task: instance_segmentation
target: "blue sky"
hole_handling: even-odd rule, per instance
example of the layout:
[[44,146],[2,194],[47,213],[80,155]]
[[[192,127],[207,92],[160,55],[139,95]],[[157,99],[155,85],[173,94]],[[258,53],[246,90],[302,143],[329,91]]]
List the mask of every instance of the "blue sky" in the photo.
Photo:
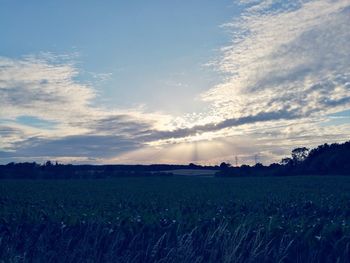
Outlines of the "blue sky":
[[50,159],[65,162],[100,163],[183,163],[194,162],[210,164],[234,160],[234,156],[239,156],[240,162],[253,163],[257,153],[263,163],[276,162],[294,147],[303,146],[311,147],[326,142],[341,142],[349,139],[350,79],[349,15],[350,5],[347,0],[326,0],[290,1],[286,0],[154,1],[20,1],[0,0],[0,140],[0,164],[12,161],[43,161]]
[[[186,96],[191,97],[208,88],[218,80],[215,72],[203,66],[218,55],[218,50],[230,40],[230,35],[219,27],[240,12],[241,7],[227,0],[215,1],[191,0],[193,1],[106,1],[102,3],[95,1],[36,1],[32,2],[14,1],[5,1],[0,11],[1,20],[0,29],[3,35],[0,47],[4,55],[17,58],[28,54],[44,52],[52,52],[56,54],[78,54],[77,61],[81,70],[80,78],[85,81],[94,81],[95,87],[98,88],[104,103],[117,104],[124,107],[145,103],[152,110],[156,110],[155,104],[163,104],[162,107],[179,114],[179,109],[161,101],[170,95],[182,102],[180,113],[193,109],[193,104]],[[92,75],[110,73],[112,77],[100,84]],[[182,82],[183,88],[177,84]]]

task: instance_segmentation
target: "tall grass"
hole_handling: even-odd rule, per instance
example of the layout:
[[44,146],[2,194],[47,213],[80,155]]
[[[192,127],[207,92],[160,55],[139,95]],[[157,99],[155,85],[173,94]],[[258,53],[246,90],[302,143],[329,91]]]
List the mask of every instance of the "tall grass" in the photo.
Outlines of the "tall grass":
[[215,226],[200,224],[189,232],[182,233],[180,225],[172,224],[165,228],[153,228],[142,224],[125,226],[109,225],[98,223],[92,223],[67,226],[51,222],[43,222],[37,225],[23,224],[12,226],[2,222],[1,227],[0,252],[1,262],[154,262],[291,262],[349,262],[350,254],[349,248],[350,244],[350,237],[333,232],[326,236],[319,239],[306,233],[298,235],[283,231],[277,233],[271,230],[261,229],[253,229],[243,224],[238,226],[232,231],[228,230],[226,222]]

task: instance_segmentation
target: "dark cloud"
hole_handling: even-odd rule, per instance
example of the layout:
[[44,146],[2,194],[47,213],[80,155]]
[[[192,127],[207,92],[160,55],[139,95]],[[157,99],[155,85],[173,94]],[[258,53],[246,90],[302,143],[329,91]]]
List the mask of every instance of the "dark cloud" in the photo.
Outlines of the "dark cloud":
[[[298,117],[297,113],[292,111],[283,110],[275,112],[264,112],[254,115],[246,116],[239,118],[225,120],[216,124],[212,123],[204,125],[198,125],[191,128],[178,129],[173,131],[162,131],[152,130],[150,124],[128,120],[128,115],[115,116],[103,119],[89,125],[90,128],[93,127],[95,133],[104,131],[115,132],[119,135],[93,135],[95,134],[68,136],[54,139],[34,137],[12,144],[15,151],[1,152],[0,158],[19,157],[43,157],[47,156],[56,157],[63,157],[67,156],[74,157],[83,157],[104,158],[111,157],[143,147],[145,143],[157,140],[176,138],[182,138],[200,133],[216,131],[226,128],[259,122],[287,119],[292,119]],[[15,130],[10,129],[3,128],[0,132],[8,134]],[[124,131],[126,135],[122,135]]]
[[322,105],[324,105],[326,107],[333,107],[345,105],[349,105],[350,103],[350,97],[344,97],[346,98],[332,99],[328,98],[324,98],[322,102],[321,100]]
[[122,134],[126,136],[131,137],[139,136],[143,134],[147,133],[152,129],[152,125],[146,121],[133,119],[131,116],[123,114],[124,115],[115,115],[100,119],[89,123],[85,123],[86,127],[92,130],[92,133]]
[[68,136],[57,139],[50,139],[33,137],[18,143],[19,145],[15,145],[16,151],[1,152],[0,157],[39,157],[43,156],[60,157],[70,156],[71,157],[94,157],[101,158],[115,156],[119,154],[139,148],[142,145],[138,142],[121,136],[105,135],[78,135],[74,136]]
[[59,94],[53,92],[47,91],[42,87],[39,89],[26,89],[24,84],[23,86],[19,86],[3,88],[0,89],[0,94],[4,101],[8,104],[17,105],[22,107],[31,106],[35,103],[39,102],[47,104],[53,103],[58,104],[63,103],[67,103],[68,99],[63,96]]
[[235,118],[227,119],[221,122],[217,123],[211,123],[204,125],[198,125],[191,128],[187,128],[179,129],[172,131],[155,131],[151,134],[144,137],[143,139],[152,141],[153,140],[165,139],[176,138],[180,138],[198,134],[199,133],[212,132],[227,128],[234,127],[247,124],[251,124],[261,122],[281,120],[289,120],[299,118],[300,114],[295,110],[280,110],[273,112],[261,112],[255,115],[251,115],[245,116],[239,118]]
[[5,126],[0,126],[0,138],[3,137],[1,138],[6,138],[11,137],[16,134],[16,135],[20,135],[23,133],[19,130],[11,127]]

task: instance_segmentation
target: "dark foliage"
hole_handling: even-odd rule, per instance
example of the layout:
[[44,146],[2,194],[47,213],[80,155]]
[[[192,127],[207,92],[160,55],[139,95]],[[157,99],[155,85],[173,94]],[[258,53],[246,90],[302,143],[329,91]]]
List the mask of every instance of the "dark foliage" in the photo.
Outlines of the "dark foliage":
[[29,162],[21,163],[9,163],[6,165],[0,165],[0,179],[98,179],[120,177],[131,176],[129,177],[146,176],[172,176],[171,170],[180,169],[209,169],[218,170],[218,167],[199,166],[194,164],[184,165],[165,165],[161,164],[145,165],[77,165],[52,163],[51,161],[48,161],[42,165],[34,162],[30,163]]
[[311,150],[305,147],[296,148],[292,150],[291,157],[287,157],[282,159],[280,164],[274,163],[268,166],[264,166],[258,163],[254,166],[243,165],[239,167],[231,167],[226,164],[224,166],[220,166],[221,170],[216,175],[225,177],[230,176],[272,176],[295,175],[350,175],[350,141],[342,144],[325,144]]
[[10,163],[6,165],[0,165],[0,179],[38,179],[42,178],[49,179],[97,179],[118,177],[131,176],[172,176],[171,170],[182,169],[189,169],[193,170],[200,169],[204,169],[217,170],[217,176],[225,177],[238,176],[282,176],[286,175],[311,174],[329,175],[333,174],[344,175],[350,175],[350,141],[342,144],[325,144],[311,150],[305,147],[294,148],[291,153],[291,157],[283,158],[279,164],[275,163],[265,166],[258,162],[255,166],[244,165],[237,167],[232,167],[231,164],[223,162],[218,166],[202,166],[191,163],[188,165],[168,165],[164,164],[142,165],[66,165],[55,163],[48,161],[42,165],[35,163]]
[[133,262],[147,263],[158,262],[243,262],[295,262],[299,258],[306,262],[349,262],[350,253],[349,249],[350,239],[344,235],[341,229],[329,233],[323,240],[318,242],[316,238],[311,241],[306,237],[297,234],[291,235],[282,231],[275,230],[271,231],[264,229],[252,229],[246,226],[242,226],[234,231],[229,231],[226,224],[202,223],[192,230],[186,233],[181,233],[179,226],[171,223],[168,227],[148,226],[142,224],[126,225],[110,225],[94,223],[65,226],[61,224],[49,222],[42,223],[33,225],[24,223],[19,225],[13,226],[6,224],[1,224],[0,256],[13,260],[8,262]]
[[350,248],[350,178],[345,176],[301,177],[292,177],[237,178],[231,179],[182,177],[122,178],[103,180],[0,180],[0,262],[78,262],[182,262],[214,262],[349,262]]

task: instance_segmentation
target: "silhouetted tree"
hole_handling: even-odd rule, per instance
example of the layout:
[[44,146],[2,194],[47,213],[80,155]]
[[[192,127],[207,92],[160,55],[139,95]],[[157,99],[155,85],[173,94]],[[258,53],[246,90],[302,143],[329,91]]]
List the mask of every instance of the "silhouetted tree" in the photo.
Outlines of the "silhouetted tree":
[[293,161],[292,158],[286,157],[287,158],[283,158],[281,161],[281,164],[285,166],[292,166],[293,165]]
[[259,163],[257,163],[252,167],[257,168],[262,168],[265,166],[263,164],[258,162]]
[[199,166],[193,163],[191,163],[187,166],[191,169],[194,169],[199,167]]
[[302,162],[306,159],[308,155],[309,149],[305,147],[299,147],[301,148],[296,148],[293,150],[292,151],[292,157],[294,164],[297,164]]
[[46,160],[45,166],[49,167],[53,166],[52,162],[49,160],[47,162]]
[[222,162],[219,167],[221,168],[219,169],[226,169],[232,166],[231,165],[230,163]]

